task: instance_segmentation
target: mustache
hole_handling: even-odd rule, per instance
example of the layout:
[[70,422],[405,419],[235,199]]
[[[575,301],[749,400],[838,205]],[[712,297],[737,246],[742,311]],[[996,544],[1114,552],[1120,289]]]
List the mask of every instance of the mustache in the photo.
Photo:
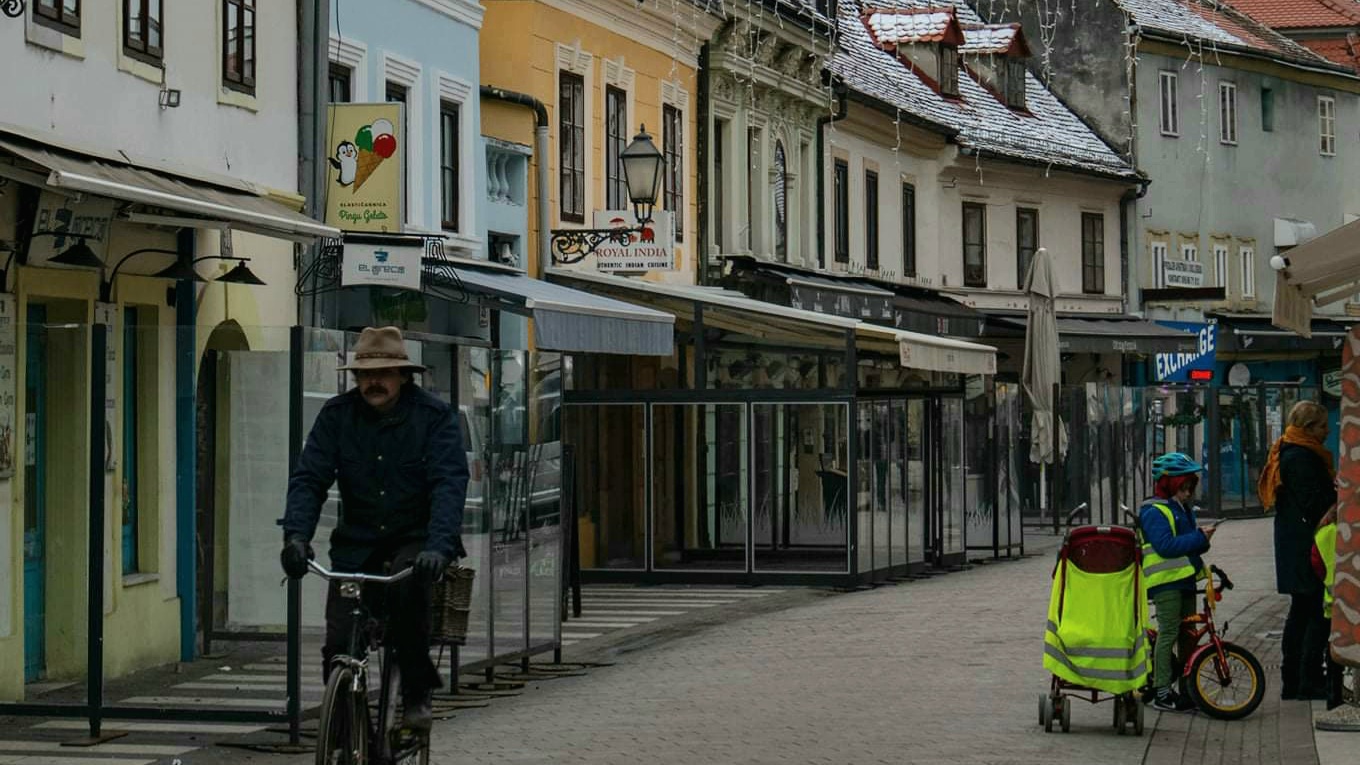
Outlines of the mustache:
[[381,384],[376,383],[363,387],[362,391],[364,394],[375,393],[391,393],[386,386]]

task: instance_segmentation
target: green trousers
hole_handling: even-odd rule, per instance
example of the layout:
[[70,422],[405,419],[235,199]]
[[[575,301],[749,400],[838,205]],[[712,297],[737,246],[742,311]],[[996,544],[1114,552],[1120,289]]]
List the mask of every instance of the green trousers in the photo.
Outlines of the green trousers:
[[1173,646],[1179,644],[1178,654],[1183,661],[1194,648],[1194,639],[1180,634],[1180,626],[1183,618],[1194,613],[1196,594],[1192,591],[1169,590],[1160,592],[1152,597],[1155,608],[1158,634],[1153,657],[1153,689],[1171,688],[1174,679]]

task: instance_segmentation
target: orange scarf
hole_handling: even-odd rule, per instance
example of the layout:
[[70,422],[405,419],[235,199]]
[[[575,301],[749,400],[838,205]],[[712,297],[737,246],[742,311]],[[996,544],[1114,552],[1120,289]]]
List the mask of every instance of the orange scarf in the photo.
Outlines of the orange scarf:
[[1301,428],[1289,426],[1282,437],[1271,448],[1267,461],[1258,480],[1258,494],[1265,508],[1272,508],[1275,504],[1277,491],[1282,482],[1280,471],[1279,458],[1282,445],[1289,444],[1305,447],[1317,454],[1323,461],[1332,477],[1335,478],[1336,473],[1334,457],[1320,442]]

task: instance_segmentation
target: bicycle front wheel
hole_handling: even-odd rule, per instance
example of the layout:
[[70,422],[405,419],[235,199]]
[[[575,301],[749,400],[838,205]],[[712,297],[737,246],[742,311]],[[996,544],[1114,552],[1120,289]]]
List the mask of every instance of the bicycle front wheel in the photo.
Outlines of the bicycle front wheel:
[[1264,699],[1266,681],[1262,665],[1251,652],[1233,643],[1222,642],[1223,662],[1219,664],[1217,651],[1207,650],[1196,657],[1191,667],[1188,682],[1190,695],[1204,713],[1216,719],[1233,720],[1245,718],[1253,712]]
[[336,666],[332,669],[324,694],[320,713],[315,761],[316,765],[368,765],[367,741],[367,702],[365,697],[354,693],[354,677],[352,668]]

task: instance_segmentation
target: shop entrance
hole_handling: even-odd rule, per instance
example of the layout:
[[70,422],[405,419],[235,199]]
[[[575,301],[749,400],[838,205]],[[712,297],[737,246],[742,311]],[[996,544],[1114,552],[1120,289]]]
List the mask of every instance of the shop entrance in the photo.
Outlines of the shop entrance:
[[32,682],[41,678],[46,665],[45,642],[46,637],[45,528],[46,506],[45,454],[46,404],[46,305],[30,305],[27,312],[26,346],[24,484],[24,604],[25,682]]

